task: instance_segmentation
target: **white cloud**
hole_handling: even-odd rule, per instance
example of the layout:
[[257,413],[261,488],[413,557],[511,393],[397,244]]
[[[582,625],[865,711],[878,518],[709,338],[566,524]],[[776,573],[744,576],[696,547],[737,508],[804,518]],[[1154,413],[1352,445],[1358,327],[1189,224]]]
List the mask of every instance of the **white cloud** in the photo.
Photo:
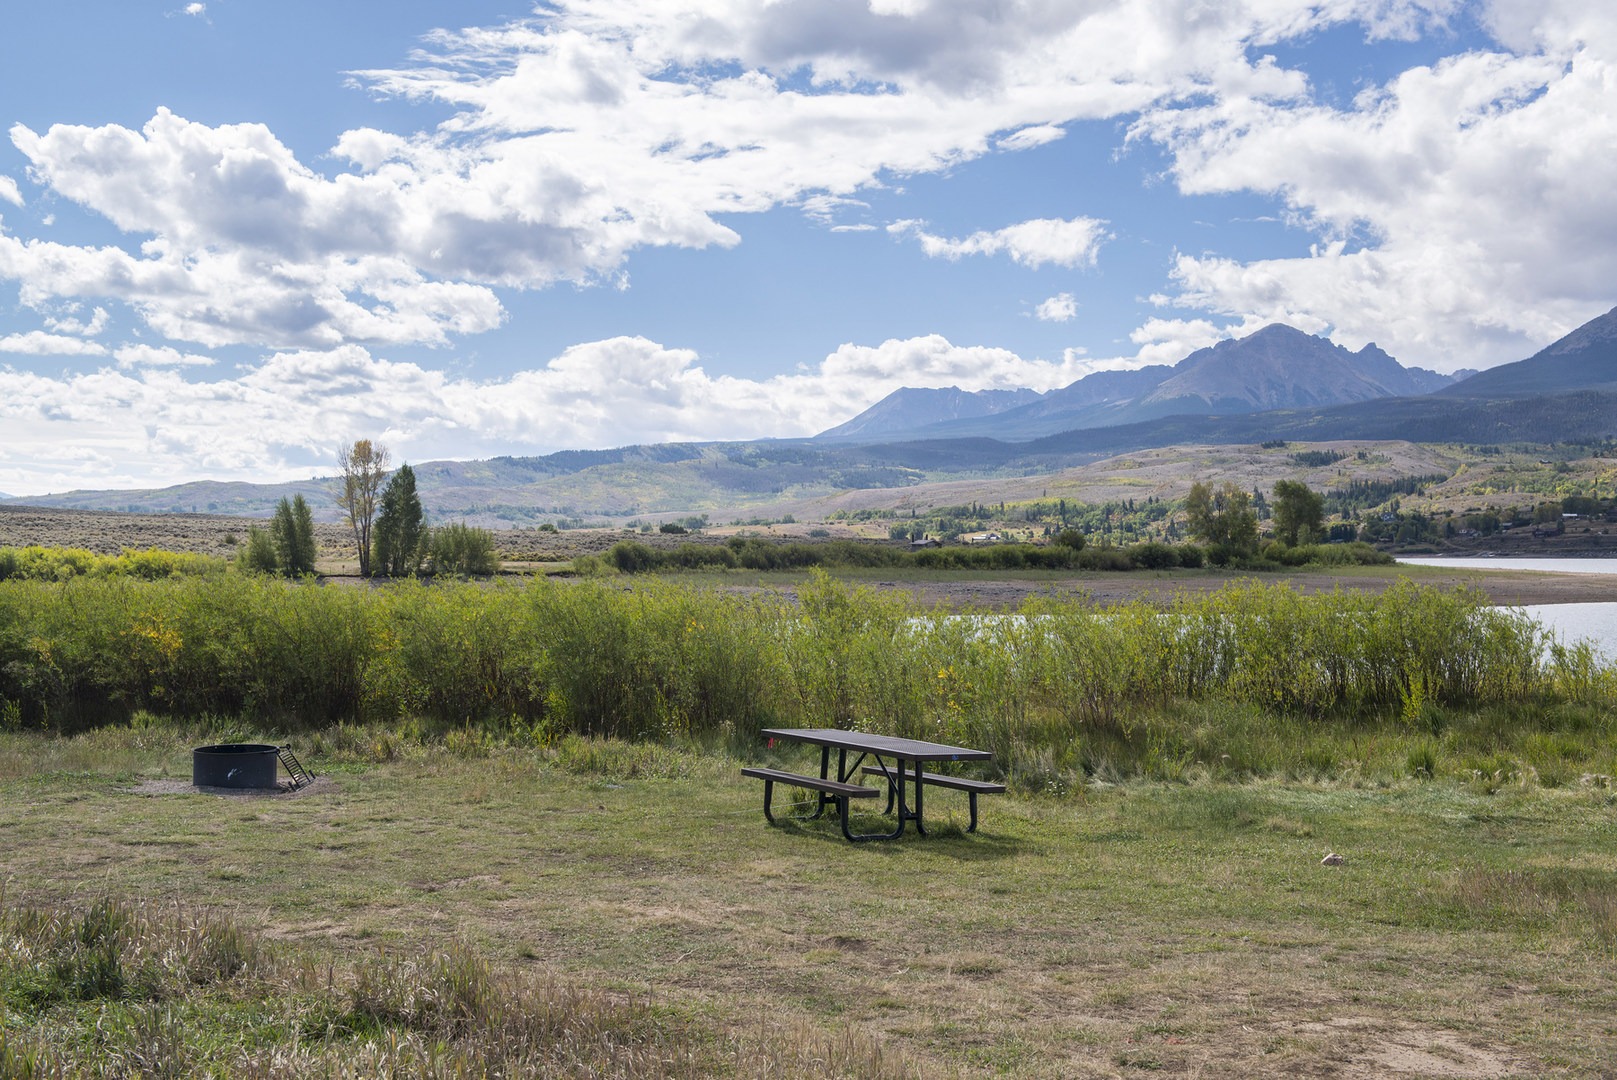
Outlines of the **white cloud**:
[[919,239],[923,251],[929,256],[956,260],[964,256],[1007,254],[1017,263],[1035,269],[1047,263],[1068,267],[1095,264],[1099,247],[1112,236],[1106,229],[1106,222],[1087,218],[1070,219],[1034,219],[992,231],[979,231],[963,239],[951,239],[929,233],[918,223],[902,223]]
[[1013,151],[1029,149],[1061,139],[1065,133],[1064,129],[1057,125],[1049,124],[1039,124],[1026,127],[998,139],[995,144],[998,149]]
[[0,175],[0,199],[18,207],[24,206],[24,201],[19,188],[15,180],[8,176]]
[[198,17],[205,16],[207,4],[199,2],[194,2],[186,5],[184,9],[184,13],[189,16]]
[[1308,256],[1243,262],[1215,255],[1178,257],[1173,272],[1180,304],[1224,315],[1305,318],[1336,327],[1335,339],[1354,348],[1372,339],[1402,361],[1446,369],[1515,360],[1611,306],[1617,256],[1617,116],[1609,107],[1617,82],[1617,11],[1571,2],[1529,7],[1494,2],[1486,9],[1513,52],[1472,52],[1406,71],[1382,87],[1371,87],[1347,108],[1293,107],[1233,97],[1196,108],[1147,114],[1133,135],[1161,140],[1174,153],[1174,175],[1182,190],[1198,194],[1255,190],[1281,196],[1297,221],[1315,230],[1322,240]]
[[1035,310],[1035,317],[1041,321],[1062,322],[1069,321],[1076,316],[1078,304],[1072,294],[1064,292],[1048,298],[1038,304]]
[[171,347],[139,344],[128,344],[113,351],[120,368],[155,367],[203,367],[215,364],[214,358],[204,355],[183,353]]
[[834,226],[838,213],[847,210],[867,210],[870,204],[858,199],[821,194],[807,197],[801,201],[802,210],[807,217],[823,225],[833,226],[833,231],[848,231],[848,226]]
[[[272,480],[329,469],[337,443],[362,433],[381,438],[400,457],[415,461],[650,442],[808,435],[842,422],[900,386],[960,386],[966,389],[1062,386],[1080,376],[1090,362],[1073,356],[1057,362],[1025,359],[1004,349],[957,345],[933,335],[870,346],[844,345],[807,371],[760,380],[709,374],[692,350],[666,347],[641,337],[619,337],[572,346],[542,367],[486,382],[375,356],[360,346],[277,352],[221,381],[191,381],[184,369],[207,359],[143,345],[119,347],[116,367],[48,376],[0,367],[0,485],[9,491],[41,492],[71,487],[150,486],[203,477]],[[83,449],[64,459],[65,445]]]
[[1204,319],[1186,320],[1152,318],[1130,334],[1131,342],[1140,347],[1136,357],[1143,364],[1175,364],[1196,350],[1237,335]]
[[108,324],[110,317],[106,309],[99,306],[95,307],[89,319],[84,321],[77,316],[81,305],[69,305],[67,312],[60,316],[46,315],[44,320],[48,328],[56,333],[93,337],[99,335]]
[[[437,33],[409,67],[355,73],[358,86],[451,108],[454,116],[433,133],[409,135],[360,128],[342,135],[332,154],[354,170],[325,176],[301,162],[262,124],[201,126],[161,110],[138,132],[117,125],[11,129],[37,181],[146,242],[111,248],[71,247],[0,235],[0,276],[20,281],[27,300],[124,299],[155,331],[182,341],[328,348],[343,343],[441,343],[498,326],[504,315],[493,287],[538,288],[562,281],[619,283],[628,254],[641,246],[709,247],[739,243],[732,216],[792,203],[823,213],[890,177],[938,171],[989,152],[1048,143],[1072,120],[1124,115],[1160,102],[1236,92],[1263,100],[1295,99],[1307,86],[1300,75],[1248,57],[1248,47],[1357,17],[1398,24],[1440,5],[1378,0],[1278,0],[1214,6],[1195,0],[1158,0],[1149,13],[1121,0],[1082,5],[1042,0],[1011,6],[920,0],[872,4],[815,0],[605,0],[546,5],[533,17],[501,26]],[[939,253],[1002,250],[1030,265],[1088,263],[1101,237],[1089,219],[1049,220],[935,245]]]
[[0,336],[0,352],[39,356],[94,356],[105,355],[106,349],[100,344],[74,337],[37,331]]

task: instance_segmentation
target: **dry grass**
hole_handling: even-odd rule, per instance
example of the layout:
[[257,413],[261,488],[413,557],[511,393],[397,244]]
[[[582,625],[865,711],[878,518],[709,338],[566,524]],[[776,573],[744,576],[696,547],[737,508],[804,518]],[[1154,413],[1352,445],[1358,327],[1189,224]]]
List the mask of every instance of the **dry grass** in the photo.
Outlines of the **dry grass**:
[[[232,558],[252,527],[267,528],[269,519],[200,514],[123,513],[0,505],[0,547],[32,546],[82,548],[103,555],[116,555],[124,550],[154,548]],[[721,543],[722,536],[682,536],[604,528],[546,532],[532,527],[494,531],[499,557],[515,570],[533,569],[548,564],[564,564],[581,555],[600,554],[628,535],[655,547],[674,547],[687,542]],[[315,523],[319,571],[330,575],[358,574],[349,527],[329,522]]]
[[[838,1046],[845,1076],[909,1069],[925,1075],[1114,1076],[1146,1071],[1205,1076],[1595,1076],[1613,1060],[1612,916],[1617,868],[1610,846],[1611,793],[1597,787],[1515,788],[1487,795],[1455,783],[1090,786],[1079,798],[988,800],[981,834],[964,835],[964,800],[930,798],[933,838],[848,846],[830,825],[764,825],[757,791],[723,757],[601,744],[554,753],[489,745],[428,746],[356,736],[313,762],[334,784],[319,797],[222,801],[198,795],[143,797],[127,793],[139,778],[184,773],[183,738],[141,749],[102,735],[95,752],[65,753],[57,740],[7,735],[10,779],[0,781],[0,869],[16,902],[85,904],[102,895],[171,899],[227,917],[286,965],[329,964],[352,974],[381,963],[416,973],[387,994],[416,994],[439,955],[484,972],[503,1001],[549,986],[639,1008],[684,1035],[663,1056],[689,1053],[720,1075],[812,1075]],[[1348,856],[1341,868],[1318,865],[1328,849]],[[272,999],[299,1000],[290,981]]]
[[[904,488],[859,490],[781,503],[769,511],[792,514],[803,521],[822,519],[834,511],[890,508],[923,514],[940,507],[974,503],[991,504],[1062,498],[1093,505],[1113,501],[1183,498],[1194,482],[1216,476],[1249,491],[1255,486],[1270,487],[1278,479],[1299,479],[1319,491],[1342,484],[1346,478],[1383,479],[1454,471],[1468,456],[1452,448],[1398,441],[1345,441],[1294,444],[1268,449],[1255,444],[1223,446],[1172,446],[1127,453],[1080,466],[1021,477],[987,477],[926,483]],[[1299,466],[1291,456],[1304,449],[1332,450],[1348,455],[1342,462],[1317,468]],[[715,521],[730,517],[727,511],[715,511]],[[743,516],[759,515],[764,509],[754,507]],[[1363,449],[1368,461],[1355,457]]]

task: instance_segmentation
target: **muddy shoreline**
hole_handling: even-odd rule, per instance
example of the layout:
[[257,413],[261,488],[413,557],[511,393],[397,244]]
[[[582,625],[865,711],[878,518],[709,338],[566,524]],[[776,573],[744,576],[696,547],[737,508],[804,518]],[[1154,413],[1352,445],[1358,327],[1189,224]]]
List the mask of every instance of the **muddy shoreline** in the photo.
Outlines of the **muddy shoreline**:
[[[1251,573],[1204,571],[1159,573],[1148,571],[1075,574],[1055,573],[1046,578],[980,578],[963,571],[959,578],[948,580],[906,580],[901,576],[860,580],[860,584],[910,593],[922,606],[1000,610],[1014,609],[1033,596],[1082,597],[1102,607],[1139,602],[1168,604],[1178,595],[1211,593],[1237,582],[1288,586],[1302,593],[1356,592],[1381,593],[1403,578],[1442,588],[1469,588],[1481,591],[1496,605],[1538,605],[1617,601],[1617,575],[1461,568],[1397,566],[1357,569],[1341,574],[1315,570]],[[758,591],[758,586],[721,587],[740,592]],[[793,585],[783,584],[775,590],[788,595],[796,593]]]

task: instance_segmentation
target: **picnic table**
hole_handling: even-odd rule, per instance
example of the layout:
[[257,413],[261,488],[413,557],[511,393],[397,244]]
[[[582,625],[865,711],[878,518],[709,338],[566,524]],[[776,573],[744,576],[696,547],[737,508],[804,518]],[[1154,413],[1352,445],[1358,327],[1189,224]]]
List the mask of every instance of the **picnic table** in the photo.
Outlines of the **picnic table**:
[[[820,765],[818,777],[765,768],[743,768],[742,774],[765,781],[764,810],[767,821],[775,822],[771,807],[773,783],[780,782],[819,792],[814,818],[822,816],[827,806],[837,807],[844,836],[851,841],[898,838],[909,821],[914,821],[917,832],[925,836],[923,791],[926,785],[950,787],[970,794],[970,832],[977,827],[977,794],[1004,792],[1004,784],[923,772],[922,763],[992,759],[990,751],[849,730],[816,728],[812,729],[763,729],[761,734],[769,739],[813,745],[820,747]],[[890,833],[852,834],[848,822],[849,799],[878,796],[882,790],[853,782],[856,774],[883,778],[888,799],[888,812],[896,812],[895,829]],[[836,751],[836,773],[831,772],[832,750]],[[913,810],[908,795],[913,787]]]

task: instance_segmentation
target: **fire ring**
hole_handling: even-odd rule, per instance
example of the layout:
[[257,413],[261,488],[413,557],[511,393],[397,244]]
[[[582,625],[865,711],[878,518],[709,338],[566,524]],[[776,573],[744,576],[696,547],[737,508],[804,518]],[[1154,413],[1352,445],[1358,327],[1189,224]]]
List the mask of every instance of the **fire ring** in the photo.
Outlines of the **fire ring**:
[[277,772],[279,749],[276,745],[247,743],[232,743],[198,747],[193,749],[193,785],[200,787],[259,789],[273,789],[278,787]]

